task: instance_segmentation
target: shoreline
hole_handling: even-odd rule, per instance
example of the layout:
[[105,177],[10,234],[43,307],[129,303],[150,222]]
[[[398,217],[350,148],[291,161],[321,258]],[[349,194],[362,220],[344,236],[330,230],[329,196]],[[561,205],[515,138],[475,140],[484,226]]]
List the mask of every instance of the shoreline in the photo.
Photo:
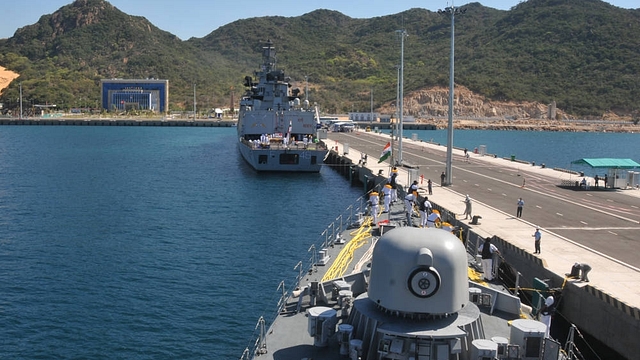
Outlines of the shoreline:
[[[524,131],[545,131],[568,132],[606,132],[629,133],[635,133],[640,132],[640,124],[633,124],[633,122],[609,121],[604,120],[596,121],[570,121],[534,120],[505,120],[501,119],[491,120],[484,120],[454,119],[454,129],[459,130],[501,130]],[[441,130],[449,128],[447,120],[434,120],[431,124],[436,126],[436,129]]]

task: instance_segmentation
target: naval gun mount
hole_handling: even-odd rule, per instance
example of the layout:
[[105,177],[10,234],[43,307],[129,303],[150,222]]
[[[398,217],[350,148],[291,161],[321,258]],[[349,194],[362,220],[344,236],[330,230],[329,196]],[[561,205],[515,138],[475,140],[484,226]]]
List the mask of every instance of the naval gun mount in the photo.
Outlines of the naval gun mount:
[[[438,359],[461,353],[471,348],[472,340],[485,338],[478,307],[469,300],[469,292],[466,250],[458,238],[440,229],[425,229],[402,227],[387,232],[379,239],[373,252],[368,292],[355,299],[348,323],[354,327],[352,337],[363,340],[362,359],[371,359],[394,354],[399,358],[412,354],[433,356]],[[369,349],[364,344],[372,344]]]
[[[560,359],[559,344],[545,341],[546,324],[528,319],[517,319],[509,326],[507,321],[518,318],[518,311],[511,311],[504,317],[486,310],[502,296],[513,296],[509,294],[479,294],[480,288],[470,287],[468,276],[468,257],[464,246],[459,239],[446,230],[430,228],[399,227],[384,233],[377,242],[373,251],[367,291],[359,293],[352,302],[351,309],[339,325],[335,309],[324,307],[308,308],[309,322],[309,334],[315,337],[314,346],[327,347],[337,325],[341,355],[348,355],[351,360],[393,359],[398,360],[435,359],[439,360],[504,359],[539,359],[544,347],[545,359]],[[489,295],[489,301],[476,301],[485,295]],[[519,305],[517,297],[512,298]]]

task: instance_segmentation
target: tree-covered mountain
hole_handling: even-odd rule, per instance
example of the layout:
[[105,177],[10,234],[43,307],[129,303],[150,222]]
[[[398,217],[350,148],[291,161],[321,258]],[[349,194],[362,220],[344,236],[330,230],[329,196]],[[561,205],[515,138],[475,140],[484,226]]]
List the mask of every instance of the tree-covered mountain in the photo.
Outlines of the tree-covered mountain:
[[[16,98],[18,81],[22,82],[26,98],[38,103],[51,102],[74,105],[84,101],[90,106],[98,101],[100,78],[169,78],[172,109],[191,107],[193,84],[197,83],[198,102],[202,106],[228,106],[232,91],[237,99],[242,92],[242,78],[257,69],[262,41],[272,39],[278,51],[278,65],[286,70],[296,86],[303,89],[308,78],[310,100],[321,105],[325,112],[368,111],[372,90],[376,107],[395,100],[397,87],[397,66],[400,62],[400,28],[406,31],[404,46],[404,93],[423,88],[448,85],[451,24],[450,16],[421,9],[412,9],[398,14],[368,19],[354,19],[335,11],[319,10],[297,17],[272,16],[239,20],[219,28],[206,36],[185,41],[155,27],[144,18],[126,15],[104,0],[79,0],[43,17],[35,24],[19,29],[11,39],[0,40],[0,65],[22,74],[0,98],[6,105]],[[466,12],[455,17],[455,82],[493,100],[556,102],[558,107],[578,116],[598,116],[607,111],[628,114],[640,107],[640,10],[621,9],[599,0],[528,0],[504,12],[473,3],[465,6]]]

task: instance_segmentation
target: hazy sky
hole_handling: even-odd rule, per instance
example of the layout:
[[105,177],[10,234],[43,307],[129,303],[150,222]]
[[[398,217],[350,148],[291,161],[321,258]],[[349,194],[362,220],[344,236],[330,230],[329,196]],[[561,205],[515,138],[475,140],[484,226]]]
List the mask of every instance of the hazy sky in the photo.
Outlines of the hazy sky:
[[[306,0],[282,0],[274,2],[250,0],[109,0],[109,2],[122,11],[130,15],[143,16],[156,26],[175,35],[184,40],[194,37],[203,37],[219,27],[239,19],[275,15],[289,17],[299,16],[317,9],[326,9],[335,10],[354,18],[370,18],[398,13],[413,8],[425,8],[432,11],[447,7],[450,2],[429,0],[418,1],[414,0]],[[0,38],[7,38],[12,36],[18,28],[36,23],[42,15],[51,14],[61,7],[74,2],[70,0],[0,0],[0,12],[2,20],[0,24]],[[521,0],[478,0],[485,6],[506,11],[521,2]],[[605,1],[621,8],[634,9],[640,7],[640,0],[607,0]],[[457,0],[454,5],[459,6],[475,1]]]

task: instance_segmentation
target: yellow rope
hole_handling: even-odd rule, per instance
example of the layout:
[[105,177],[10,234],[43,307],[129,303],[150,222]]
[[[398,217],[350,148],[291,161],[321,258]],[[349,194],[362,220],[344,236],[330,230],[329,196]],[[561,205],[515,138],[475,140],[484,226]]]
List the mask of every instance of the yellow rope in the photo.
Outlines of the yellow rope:
[[335,260],[322,278],[322,282],[337,278],[343,276],[354,257],[354,253],[357,249],[366,244],[366,240],[370,239],[371,223],[372,218],[368,217],[357,230],[350,232],[352,238],[339,253]]

